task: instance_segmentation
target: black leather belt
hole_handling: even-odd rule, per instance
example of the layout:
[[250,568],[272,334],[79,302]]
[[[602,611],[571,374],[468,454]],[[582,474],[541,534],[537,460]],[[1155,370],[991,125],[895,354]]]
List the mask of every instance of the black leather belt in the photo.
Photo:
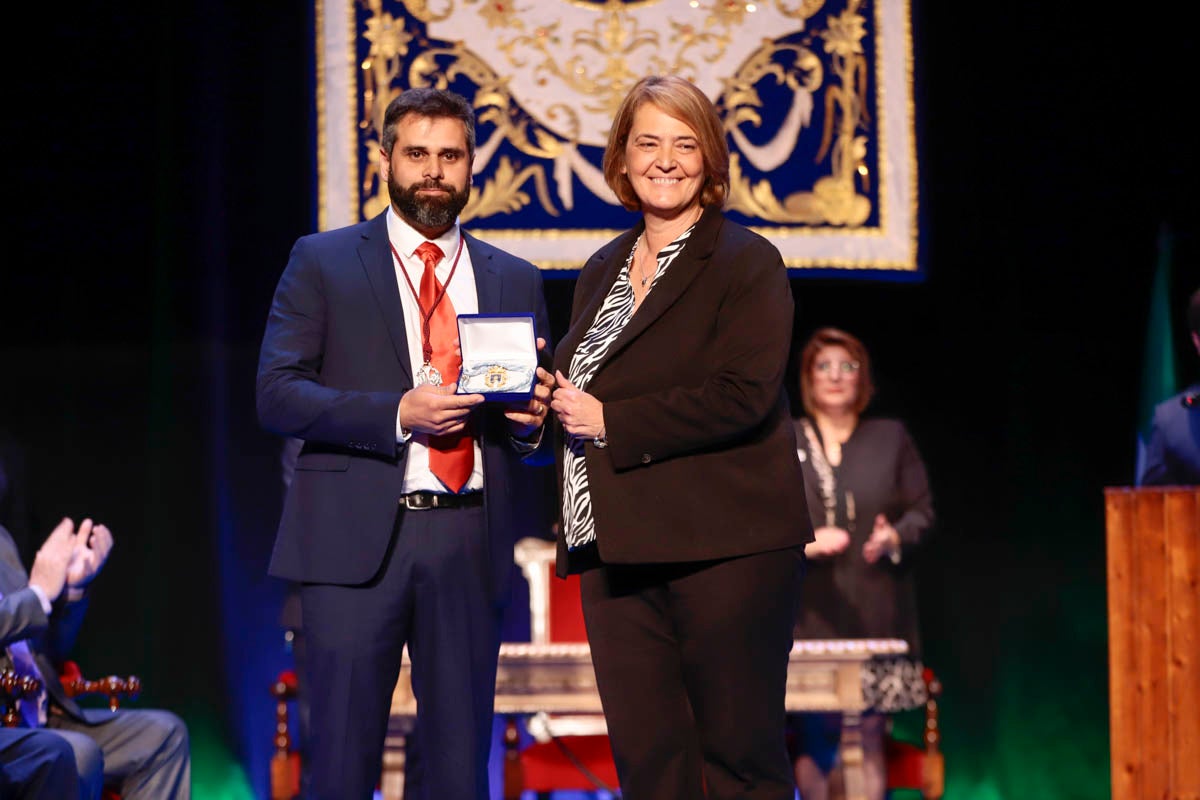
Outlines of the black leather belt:
[[400,506],[409,510],[428,510],[433,509],[477,507],[483,505],[483,491],[477,491],[461,494],[439,493],[423,491],[418,491],[399,496],[399,502]]

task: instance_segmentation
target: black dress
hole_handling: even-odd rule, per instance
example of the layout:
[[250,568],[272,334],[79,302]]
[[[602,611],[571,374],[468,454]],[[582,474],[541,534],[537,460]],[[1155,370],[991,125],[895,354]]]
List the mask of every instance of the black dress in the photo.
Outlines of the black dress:
[[[841,449],[841,464],[830,467],[824,459],[816,424],[803,420],[795,420],[798,455],[802,465],[813,528],[830,525],[846,529],[850,535],[850,546],[838,556],[809,560],[795,632],[796,639],[899,638],[909,643],[908,657],[875,659],[864,674],[863,692],[870,708],[886,713],[917,707],[925,702],[912,558],[934,520],[931,494],[923,461],[904,424],[894,419],[862,418]],[[883,513],[901,536],[901,552],[897,563],[885,556],[872,565],[864,560],[860,551],[872,532],[876,515]]]

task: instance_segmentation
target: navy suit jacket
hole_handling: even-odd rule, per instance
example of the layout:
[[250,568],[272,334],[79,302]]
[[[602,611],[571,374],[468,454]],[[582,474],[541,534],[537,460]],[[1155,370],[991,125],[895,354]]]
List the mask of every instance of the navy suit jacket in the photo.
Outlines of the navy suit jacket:
[[1200,485],[1200,405],[1185,407],[1183,398],[1200,393],[1200,384],[1194,384],[1186,390],[1167,399],[1156,406],[1145,456],[1145,464],[1139,484],[1147,486],[1182,485]]
[[[383,564],[395,525],[408,448],[396,442],[396,416],[401,396],[415,385],[405,324],[384,212],[371,220],[340,229],[308,235],[297,239],[275,293],[261,348],[257,380],[257,409],[260,422],[270,432],[305,439],[285,501],[269,569],[272,575],[296,581],[353,585],[368,582]],[[475,431],[482,439],[485,508],[493,566],[493,591],[498,604],[508,601],[513,545],[530,519],[541,519],[542,511],[528,506],[535,501],[533,468],[513,444],[502,408],[488,404],[474,412]],[[541,275],[536,266],[463,233],[473,267],[480,313],[534,313],[536,334],[551,341]]]

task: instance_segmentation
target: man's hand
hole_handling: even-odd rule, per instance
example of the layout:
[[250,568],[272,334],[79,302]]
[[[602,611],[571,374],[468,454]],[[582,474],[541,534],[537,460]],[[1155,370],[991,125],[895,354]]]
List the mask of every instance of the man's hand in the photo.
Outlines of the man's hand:
[[69,589],[81,589],[89,584],[104,565],[113,545],[113,540],[110,530],[103,524],[92,525],[91,520],[86,520],[81,524],[67,570],[66,581]]
[[423,384],[407,392],[402,396],[399,407],[399,416],[401,427],[430,435],[443,435],[461,433],[464,429],[472,408],[484,402],[484,396],[479,394],[455,395],[456,385],[438,386]]
[[[47,600],[52,603],[57,599],[66,584],[69,565],[78,540],[73,521],[65,517],[49,535],[38,551],[30,571],[29,585],[38,587],[45,595]],[[90,533],[91,521],[86,519],[81,526],[81,531],[85,525]]]
[[[536,381],[532,397],[526,402],[509,404],[504,416],[509,420],[512,435],[518,439],[528,439],[543,426],[548,413],[551,397],[555,384],[555,379],[548,371],[541,367],[536,368]],[[538,350],[544,350],[546,343],[543,337],[537,337],[536,346]]]

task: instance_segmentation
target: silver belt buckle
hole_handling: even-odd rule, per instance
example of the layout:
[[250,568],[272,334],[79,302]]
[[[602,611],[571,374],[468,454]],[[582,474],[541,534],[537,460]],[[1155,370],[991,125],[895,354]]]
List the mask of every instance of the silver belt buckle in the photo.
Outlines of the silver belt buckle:
[[401,504],[408,510],[428,510],[436,507],[432,497],[416,493],[401,495]]

